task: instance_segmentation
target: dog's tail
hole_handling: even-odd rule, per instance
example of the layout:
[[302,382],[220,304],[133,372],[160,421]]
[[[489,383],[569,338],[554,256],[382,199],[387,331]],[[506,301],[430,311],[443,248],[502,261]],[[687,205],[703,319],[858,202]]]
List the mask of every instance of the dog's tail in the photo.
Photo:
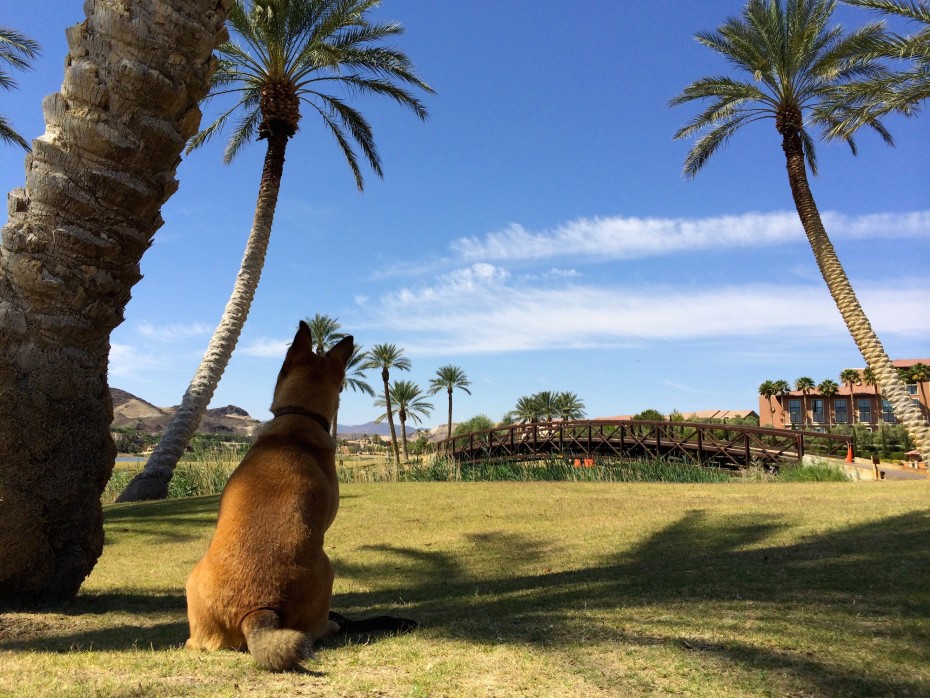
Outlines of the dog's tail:
[[273,671],[285,671],[295,668],[302,660],[312,656],[312,640],[306,635],[296,630],[281,628],[281,619],[277,609],[263,608],[248,612],[239,625],[246,638],[248,648],[256,663],[263,668]]

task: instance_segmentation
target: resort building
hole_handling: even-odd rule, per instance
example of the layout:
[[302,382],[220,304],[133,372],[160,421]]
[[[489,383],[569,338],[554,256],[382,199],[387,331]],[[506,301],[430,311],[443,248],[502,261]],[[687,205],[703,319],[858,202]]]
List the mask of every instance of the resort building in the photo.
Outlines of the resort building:
[[[803,429],[817,431],[830,431],[831,426],[863,424],[871,428],[883,423],[895,425],[896,419],[890,404],[882,397],[879,387],[866,382],[864,369],[854,369],[858,374],[858,380],[850,384],[839,384],[835,394],[825,396],[815,389],[805,392],[796,390],[774,395],[769,399],[760,394],[759,401],[760,426],[790,429]],[[906,380],[906,387],[913,400],[920,408],[924,416],[930,418],[930,407],[928,403],[930,392],[930,377],[923,371],[918,379],[913,376]],[[896,360],[892,362],[895,367],[910,373],[915,365],[930,366],[930,358]]]

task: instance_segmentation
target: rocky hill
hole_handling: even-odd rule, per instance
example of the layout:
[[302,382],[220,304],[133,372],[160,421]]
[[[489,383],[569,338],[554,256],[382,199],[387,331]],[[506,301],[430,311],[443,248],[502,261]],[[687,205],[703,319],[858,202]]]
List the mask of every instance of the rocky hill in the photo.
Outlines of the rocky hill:
[[[111,427],[116,428],[131,428],[146,434],[162,434],[177,407],[160,408],[123,390],[111,388],[113,403],[114,418]],[[253,436],[262,422],[253,418],[243,409],[232,405],[207,410],[197,430],[202,433],[221,433],[240,436]]]

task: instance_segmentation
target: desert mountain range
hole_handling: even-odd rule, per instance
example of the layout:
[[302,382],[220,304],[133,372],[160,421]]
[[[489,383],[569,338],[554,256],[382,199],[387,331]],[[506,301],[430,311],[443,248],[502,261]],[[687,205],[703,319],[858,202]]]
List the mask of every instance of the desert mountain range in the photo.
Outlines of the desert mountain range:
[[[111,388],[114,416],[112,428],[132,428],[147,434],[161,434],[169,422],[177,407],[158,407],[130,393],[117,388]],[[220,433],[247,437],[254,436],[262,422],[252,417],[242,408],[232,405],[223,407],[208,409],[196,431],[207,434]],[[389,426],[385,423],[370,422],[362,425],[339,425],[338,432],[341,438],[351,438],[356,436],[377,434],[381,436],[389,436]],[[408,426],[407,431],[408,435],[414,434],[414,430]]]

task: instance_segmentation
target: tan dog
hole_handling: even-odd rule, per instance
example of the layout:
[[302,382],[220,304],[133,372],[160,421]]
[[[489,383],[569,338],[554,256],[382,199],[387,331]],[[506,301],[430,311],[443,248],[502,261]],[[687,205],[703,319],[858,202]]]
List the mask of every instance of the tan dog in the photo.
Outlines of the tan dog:
[[293,668],[311,653],[313,641],[338,633],[341,627],[329,617],[334,572],[323,547],[324,535],[336,516],[339,500],[334,441],[329,432],[329,423],[335,412],[347,362],[353,352],[353,337],[346,337],[324,356],[315,355],[309,327],[302,321],[277,379],[271,411],[276,417],[262,428],[254,444],[229,479],[221,498],[216,532],[204,557],[196,565],[186,583],[190,637],[186,647],[194,649],[247,648],[260,666],[277,671]]

